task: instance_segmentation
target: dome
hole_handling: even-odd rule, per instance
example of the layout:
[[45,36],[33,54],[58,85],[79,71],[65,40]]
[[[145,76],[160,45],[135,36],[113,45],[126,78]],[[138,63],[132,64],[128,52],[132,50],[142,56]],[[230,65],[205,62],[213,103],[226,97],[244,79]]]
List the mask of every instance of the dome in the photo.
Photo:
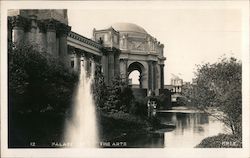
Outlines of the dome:
[[147,34],[147,32],[141,27],[135,24],[131,23],[116,23],[111,25],[116,31],[123,32],[134,32],[138,33]]

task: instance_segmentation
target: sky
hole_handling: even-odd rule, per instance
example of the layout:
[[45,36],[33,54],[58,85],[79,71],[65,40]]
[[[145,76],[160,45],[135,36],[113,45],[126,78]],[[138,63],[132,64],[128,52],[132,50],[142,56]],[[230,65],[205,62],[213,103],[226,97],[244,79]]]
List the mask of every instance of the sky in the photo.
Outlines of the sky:
[[69,9],[68,12],[69,25],[72,26],[72,31],[76,32],[88,38],[92,38],[92,34],[93,28],[100,29],[106,28],[112,25],[113,23],[122,22],[134,23],[142,27],[151,35],[164,44],[164,55],[167,59],[165,62],[164,76],[165,84],[170,84],[170,81],[173,76],[172,74],[177,75],[185,81],[190,82],[194,77],[194,73],[197,65],[208,62],[213,63],[223,56],[230,57],[232,56],[241,59],[242,35],[242,15],[239,9],[223,7],[214,7],[206,6],[205,8],[201,7],[194,7],[190,5],[187,7],[170,7],[164,3],[159,7],[158,3],[152,5],[152,7],[134,7],[130,5],[128,7],[120,6],[118,2],[117,5],[110,7],[87,7],[85,9],[84,5],[81,9]]

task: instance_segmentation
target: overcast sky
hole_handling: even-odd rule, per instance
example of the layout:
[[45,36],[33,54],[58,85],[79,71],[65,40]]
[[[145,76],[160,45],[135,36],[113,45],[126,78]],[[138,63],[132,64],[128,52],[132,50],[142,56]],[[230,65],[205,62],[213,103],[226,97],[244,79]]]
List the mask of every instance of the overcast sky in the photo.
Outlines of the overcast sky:
[[72,26],[72,30],[80,34],[89,38],[92,38],[92,32],[93,28],[100,29],[106,28],[114,23],[123,22],[134,23],[142,27],[150,34],[165,45],[164,54],[167,59],[165,63],[165,84],[169,84],[172,74],[178,75],[186,81],[191,81],[194,76],[194,72],[197,64],[201,64],[205,62],[216,62],[222,56],[233,56],[239,59],[241,58],[242,27],[241,20],[241,12],[237,9],[230,9],[222,7],[211,8],[206,6],[205,8],[199,7],[192,7],[173,8],[161,6],[159,8],[159,3],[156,3],[156,8],[154,8],[153,3],[151,8],[143,7],[121,7],[118,2],[117,4],[111,7],[105,7],[96,9],[94,8],[84,6],[80,9],[69,9],[68,11],[69,25]]

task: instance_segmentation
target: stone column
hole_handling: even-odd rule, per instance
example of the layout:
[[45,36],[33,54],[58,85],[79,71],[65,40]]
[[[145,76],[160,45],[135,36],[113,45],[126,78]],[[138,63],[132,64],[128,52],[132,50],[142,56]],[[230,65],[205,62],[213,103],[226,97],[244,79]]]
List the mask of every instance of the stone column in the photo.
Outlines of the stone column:
[[148,90],[152,90],[152,61],[148,61]]
[[27,34],[27,38],[28,38],[30,44],[34,45],[38,44],[39,46],[39,43],[36,43],[37,29],[37,16],[33,15],[31,15],[30,18],[31,22],[30,20],[30,30]]
[[155,91],[156,87],[156,63],[154,60],[152,63],[152,90]]
[[75,71],[78,72],[80,71],[80,55],[75,52],[75,56],[74,60],[75,64]]
[[47,24],[47,53],[48,53],[55,56],[56,57],[58,57],[58,54],[56,54],[56,22],[53,20],[49,20]]
[[160,65],[160,84],[161,82],[160,88],[163,89],[164,89],[164,64]]
[[62,60],[66,66],[68,66],[67,63],[68,63],[67,60],[67,54],[68,56],[67,47],[67,35],[65,34],[61,34],[59,38],[59,56],[61,60],[62,58]]
[[155,68],[156,68],[155,66],[156,62],[154,61],[148,61],[148,89],[152,91],[152,92],[155,91],[155,82],[156,78],[155,73]]
[[77,72],[80,72],[81,64],[82,55],[84,52],[79,50],[79,49],[72,47],[71,46],[72,50],[71,48],[72,52],[74,52],[76,54],[75,63],[76,66],[75,67]]
[[12,20],[9,16],[8,19],[8,42],[12,42],[12,31],[13,29]]
[[94,76],[95,74],[96,65],[93,55],[90,59],[91,65],[91,75]]
[[109,80],[108,69],[108,58],[106,52],[103,52],[103,54],[101,60],[102,70],[104,77],[105,82],[107,85]]
[[68,57],[67,37],[69,32],[71,28],[68,26],[62,23],[58,23],[57,26],[59,37],[59,56],[61,60],[62,58],[62,60],[66,66],[67,67],[69,66],[68,62],[68,58],[67,55]]
[[20,45],[24,44],[24,27],[25,21],[24,23],[24,18],[18,15],[18,16],[13,17],[13,22],[12,20],[13,27],[12,38],[13,38],[12,40],[17,46]]
[[82,54],[81,60],[83,61],[83,67],[85,72],[87,73],[87,63],[88,65],[87,59],[85,54]]
[[109,78],[108,76],[109,80],[109,84],[111,84],[111,82],[114,76],[114,68],[115,70],[114,63],[114,52],[113,51],[109,51],[108,54],[108,74]]
[[124,81],[127,81],[128,76],[127,75],[127,65],[128,59],[120,59],[120,73],[123,80],[124,78]]
[[44,21],[37,21],[37,25],[39,29],[39,33],[37,35],[36,40],[40,51],[44,52],[47,51],[47,47],[46,32],[46,26]]
[[114,65],[115,71],[115,75],[119,75],[120,73],[120,65],[119,67],[120,63],[119,56],[119,52],[115,52],[114,57]]

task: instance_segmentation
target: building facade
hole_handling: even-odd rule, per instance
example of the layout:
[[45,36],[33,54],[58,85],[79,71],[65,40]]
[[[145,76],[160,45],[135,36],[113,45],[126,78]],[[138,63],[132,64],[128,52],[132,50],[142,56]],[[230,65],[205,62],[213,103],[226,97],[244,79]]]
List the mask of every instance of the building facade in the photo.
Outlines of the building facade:
[[164,62],[166,59],[163,54],[164,45],[159,42],[141,27],[135,24],[127,23],[120,23],[114,24],[109,27],[99,30],[93,29],[93,36],[91,40],[81,35],[71,31],[71,28],[68,24],[67,10],[9,10],[8,17],[8,40],[17,44],[15,45],[30,44],[36,46],[38,50],[47,52],[65,63],[65,66],[75,71],[79,71],[80,65],[80,60],[83,59],[86,61],[86,70],[94,69],[98,66],[104,74],[104,79],[107,84],[111,84],[112,79],[117,75],[121,76],[126,81],[128,81],[128,76],[132,71],[137,70],[140,72],[140,84],[137,91],[140,93],[142,92],[147,95],[149,91],[155,92],[156,96],[159,94],[161,89],[164,89]]
[[[141,27],[135,24],[129,23],[115,23],[109,27],[99,30],[93,29],[93,40],[98,41],[102,41],[104,47],[109,48],[109,49],[114,48],[120,51],[114,52],[114,56],[108,52],[109,56],[109,61],[114,62],[115,68],[113,71],[113,67],[108,67],[109,71],[112,71],[112,76],[114,70],[114,74],[120,74],[123,79],[128,80],[129,74],[135,70],[138,70],[140,74],[139,79],[139,87],[136,89],[144,89],[148,91],[154,91],[158,96],[160,89],[164,89],[164,62],[166,59],[163,54],[164,45],[158,41],[148,33]],[[103,65],[110,66],[104,63],[103,63]]]

